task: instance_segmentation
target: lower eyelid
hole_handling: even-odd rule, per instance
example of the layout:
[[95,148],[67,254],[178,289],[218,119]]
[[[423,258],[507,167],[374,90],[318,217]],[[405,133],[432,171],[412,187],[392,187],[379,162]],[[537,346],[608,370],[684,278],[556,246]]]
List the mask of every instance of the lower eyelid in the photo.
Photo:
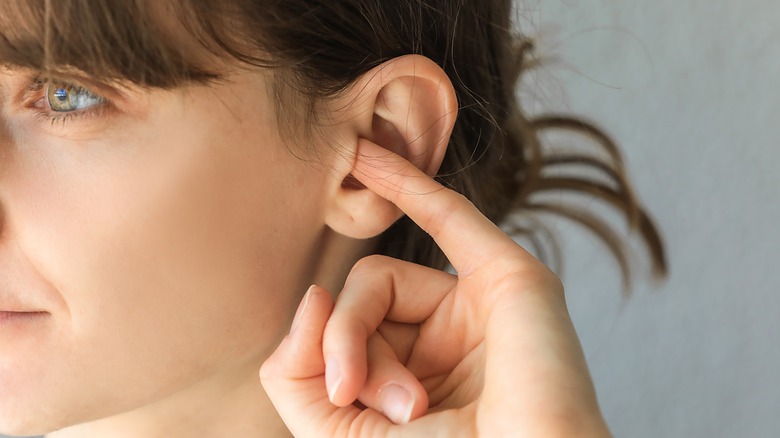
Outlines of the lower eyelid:
[[40,123],[44,123],[54,127],[64,127],[75,122],[81,128],[85,125],[103,118],[111,117],[111,109],[108,104],[104,103],[83,110],[68,112],[55,112],[50,109],[36,109],[35,120]]
[[[67,122],[92,121],[96,124],[99,119],[114,119],[119,116],[126,116],[133,119],[145,119],[153,107],[151,97],[153,93],[146,89],[136,88],[130,84],[100,84],[92,85],[88,83],[83,86],[81,81],[72,81],[73,85],[83,88],[93,95],[101,99],[101,103],[80,111],[75,111],[67,118]],[[43,99],[47,81],[52,81],[69,85],[70,81],[59,78],[50,79],[36,75],[31,75],[18,82],[18,94],[14,100],[19,103],[15,105],[18,110],[27,112],[32,111],[37,112],[36,119],[56,123],[61,119],[67,114],[54,114]]]
[[[5,105],[8,116],[15,117],[22,123],[26,120],[34,124],[31,128],[37,130],[39,125],[44,132],[57,128],[51,135],[66,135],[77,134],[92,135],[106,127],[106,123],[119,113],[113,99],[103,97],[107,94],[100,90],[96,90],[90,86],[85,86],[65,80],[44,78],[35,72],[24,73],[18,71],[17,74],[12,74],[8,80],[3,81],[3,92],[0,96],[0,112]],[[100,103],[85,108],[67,112],[56,112],[51,109],[47,102],[46,88],[49,81],[61,86],[72,86],[74,90],[84,89],[90,95],[100,99]],[[75,129],[59,130],[67,125]],[[117,92],[120,98],[124,98],[124,93]]]

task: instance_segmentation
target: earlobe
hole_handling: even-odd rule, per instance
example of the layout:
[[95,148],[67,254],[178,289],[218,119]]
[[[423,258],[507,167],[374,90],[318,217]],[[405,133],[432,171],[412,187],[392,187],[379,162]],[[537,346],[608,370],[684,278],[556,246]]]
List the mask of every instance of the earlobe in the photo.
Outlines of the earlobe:
[[[351,89],[350,101],[356,103],[349,109],[358,115],[349,119],[354,121],[350,143],[354,148],[349,156],[353,160],[342,168],[348,170],[338,177],[342,183],[335,189],[326,217],[326,224],[338,233],[357,239],[364,239],[377,236],[403,215],[394,205],[354,182],[351,173],[357,147],[360,142],[371,142],[392,153],[387,157],[398,155],[410,161],[430,175],[434,175],[441,165],[457,115],[457,101],[453,87],[445,72],[436,64],[427,58],[417,55],[408,55],[387,62],[364,74]],[[391,165],[379,157],[372,159],[376,166]]]

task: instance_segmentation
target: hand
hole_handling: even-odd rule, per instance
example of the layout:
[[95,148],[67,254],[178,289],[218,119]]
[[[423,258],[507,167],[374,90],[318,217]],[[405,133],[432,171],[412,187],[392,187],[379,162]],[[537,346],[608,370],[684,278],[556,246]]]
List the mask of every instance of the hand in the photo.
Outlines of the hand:
[[[456,270],[458,276],[385,257],[371,256],[355,264],[335,305],[326,291],[315,286],[308,291],[298,311],[291,332],[261,368],[261,382],[290,431],[297,437],[386,436],[520,436],[610,436],[601,415],[585,360],[565,305],[563,287],[555,274],[496,227],[462,196],[446,189],[402,158],[368,142],[360,143],[354,176],[371,190],[394,203],[436,240]],[[379,159],[383,166],[372,166]]]

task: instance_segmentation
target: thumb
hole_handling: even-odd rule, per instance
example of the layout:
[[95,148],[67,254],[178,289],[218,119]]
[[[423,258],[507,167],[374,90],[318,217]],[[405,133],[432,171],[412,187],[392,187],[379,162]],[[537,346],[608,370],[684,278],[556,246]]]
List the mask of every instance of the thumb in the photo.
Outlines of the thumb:
[[352,405],[344,407],[337,407],[330,402],[326,391],[325,374],[326,367],[323,357],[322,342],[325,325],[331,314],[334,304],[330,295],[325,289],[313,285],[303,298],[296,315],[291,333],[285,337],[274,353],[265,361],[260,371],[260,377],[263,387],[288,428],[297,437],[343,436],[347,434],[356,418],[367,415],[374,418],[361,418],[370,422],[390,422],[380,414],[370,410],[362,411]]

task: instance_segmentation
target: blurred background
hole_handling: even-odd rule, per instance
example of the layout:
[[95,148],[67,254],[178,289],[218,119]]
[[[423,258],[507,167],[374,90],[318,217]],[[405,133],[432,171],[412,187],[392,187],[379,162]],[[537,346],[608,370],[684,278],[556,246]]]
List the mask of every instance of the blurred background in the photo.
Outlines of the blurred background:
[[665,235],[672,276],[664,283],[651,283],[642,245],[635,245],[636,272],[632,296],[621,298],[620,272],[602,245],[575,224],[562,220],[553,221],[552,230],[560,236],[565,263],[563,274],[569,305],[584,347],[606,419],[616,437],[780,437],[780,293],[780,231],[780,58],[780,2],[773,0],[648,0],[518,0],[518,22],[522,31],[535,37],[544,66],[527,77],[521,95],[528,113],[573,112],[595,122],[613,136],[623,151],[634,187]]

